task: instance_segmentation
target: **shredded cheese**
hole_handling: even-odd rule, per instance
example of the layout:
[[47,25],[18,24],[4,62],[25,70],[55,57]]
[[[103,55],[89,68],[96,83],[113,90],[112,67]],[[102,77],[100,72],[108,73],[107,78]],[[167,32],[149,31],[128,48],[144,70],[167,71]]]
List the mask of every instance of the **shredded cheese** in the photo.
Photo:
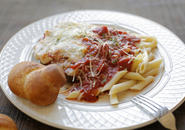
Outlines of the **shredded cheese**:
[[95,87],[96,81],[94,79],[93,84],[93,89]]
[[100,69],[98,73],[95,75],[99,75],[100,74],[102,69],[104,65],[105,64],[103,64]]
[[132,57],[128,62],[129,65],[133,60],[135,58]]
[[94,77],[95,76],[92,70],[92,66],[91,59],[90,60],[90,68],[91,76]]
[[76,75],[76,71],[74,71],[72,82],[76,81],[75,80]]
[[129,55],[126,51],[122,50],[123,52],[129,56]]
[[80,82],[80,87],[82,87],[82,81],[80,76],[78,76],[78,78]]

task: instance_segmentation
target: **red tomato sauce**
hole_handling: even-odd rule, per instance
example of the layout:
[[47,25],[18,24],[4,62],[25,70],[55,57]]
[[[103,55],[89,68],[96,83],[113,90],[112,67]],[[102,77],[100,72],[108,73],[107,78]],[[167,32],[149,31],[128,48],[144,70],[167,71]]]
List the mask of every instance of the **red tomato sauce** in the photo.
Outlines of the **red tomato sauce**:
[[[82,99],[83,100],[90,102],[94,102],[98,100],[98,95],[97,97],[98,89],[98,88],[102,87],[108,82],[109,82],[116,72],[126,69],[130,71],[132,63],[134,53],[133,49],[137,49],[136,44],[140,42],[140,39],[135,37],[136,36],[131,36],[126,32],[121,31],[117,30],[108,29],[108,27],[106,26],[102,26],[92,31],[96,34],[97,34],[97,38],[90,38],[86,37],[82,38],[82,43],[86,45],[87,47],[87,51],[85,57],[81,60],[76,63],[71,65],[71,68],[75,70],[76,69],[78,70],[78,74],[76,75],[77,79],[77,82],[73,84],[73,89],[72,87],[71,91],[78,90],[83,94]],[[112,44],[107,44],[110,43]]]

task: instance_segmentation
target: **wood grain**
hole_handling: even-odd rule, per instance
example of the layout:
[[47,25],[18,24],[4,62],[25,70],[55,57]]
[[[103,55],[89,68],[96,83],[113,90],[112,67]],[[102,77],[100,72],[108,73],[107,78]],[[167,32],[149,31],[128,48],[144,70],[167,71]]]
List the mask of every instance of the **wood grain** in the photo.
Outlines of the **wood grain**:
[[[35,21],[48,16],[69,11],[75,10],[86,9],[97,9],[112,10],[131,13],[145,17],[155,21],[165,26],[175,33],[185,42],[185,0],[0,0],[0,50],[8,39],[14,34],[22,28],[27,25]],[[37,121],[32,119],[20,111],[11,104],[0,89],[0,112],[8,115],[13,118],[17,125],[20,130],[55,130],[55,128],[42,124]],[[174,112],[177,122],[177,126],[178,130],[185,130],[185,103]],[[153,124],[139,129],[142,130],[163,130],[164,128],[158,123]]]

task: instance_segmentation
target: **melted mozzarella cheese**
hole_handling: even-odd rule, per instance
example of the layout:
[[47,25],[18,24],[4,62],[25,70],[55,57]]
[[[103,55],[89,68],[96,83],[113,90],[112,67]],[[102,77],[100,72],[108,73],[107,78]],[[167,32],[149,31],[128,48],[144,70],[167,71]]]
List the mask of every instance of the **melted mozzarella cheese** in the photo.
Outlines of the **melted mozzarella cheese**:
[[41,62],[47,64],[45,63],[51,62],[49,61],[53,59],[47,57],[46,54],[50,53],[50,54],[54,53],[59,50],[60,51],[60,55],[64,57],[67,57],[69,62],[75,62],[81,59],[84,55],[86,51],[86,46],[83,44],[82,44],[81,40],[83,36],[90,36],[95,35],[92,31],[96,26],[88,24],[76,23],[63,23],[58,25],[53,29],[45,32],[45,36],[43,40],[42,38],[36,45],[34,49],[35,51],[35,55],[37,59],[41,60]]

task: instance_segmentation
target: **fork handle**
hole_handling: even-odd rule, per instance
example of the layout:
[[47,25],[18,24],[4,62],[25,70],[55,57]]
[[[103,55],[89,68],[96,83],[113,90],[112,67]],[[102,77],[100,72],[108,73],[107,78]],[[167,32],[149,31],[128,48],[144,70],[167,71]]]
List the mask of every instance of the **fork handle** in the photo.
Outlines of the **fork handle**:
[[177,130],[176,125],[176,120],[172,112],[169,111],[169,112],[157,120],[164,126],[164,127],[169,129],[172,130]]

